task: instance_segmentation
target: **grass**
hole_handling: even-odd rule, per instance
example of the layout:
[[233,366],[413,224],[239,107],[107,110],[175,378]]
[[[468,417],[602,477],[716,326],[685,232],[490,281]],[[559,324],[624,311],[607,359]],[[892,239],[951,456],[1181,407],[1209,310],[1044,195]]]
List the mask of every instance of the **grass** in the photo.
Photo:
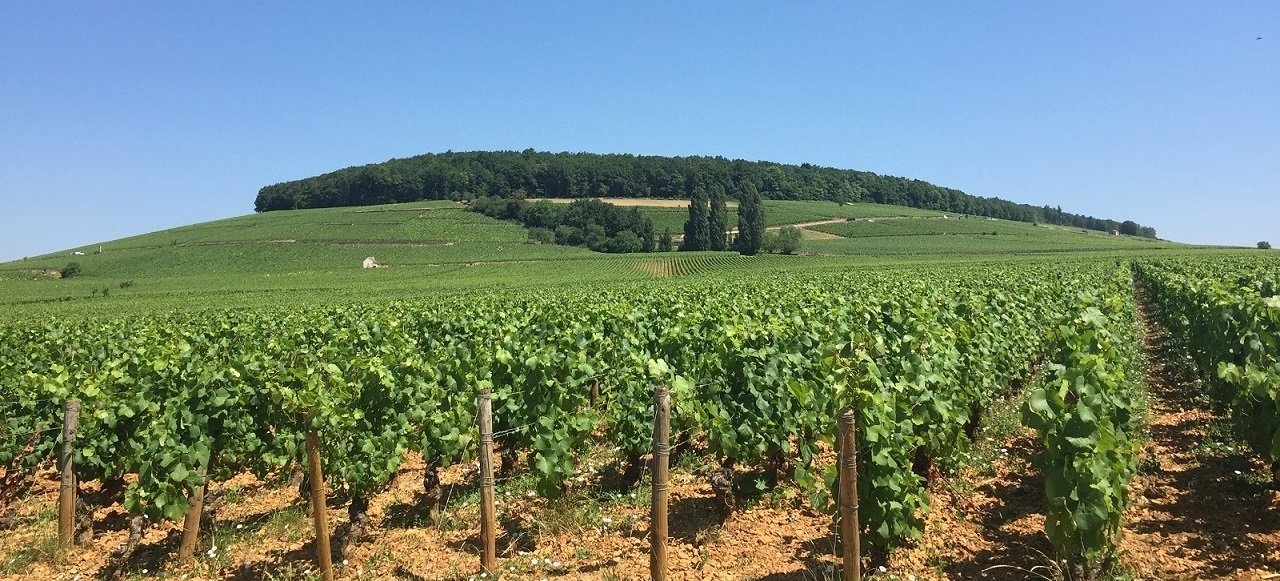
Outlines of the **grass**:
[[[608,255],[580,248],[530,243],[523,227],[470,212],[454,202],[419,202],[399,205],[268,212],[196,224],[0,264],[0,320],[54,317],[138,316],[173,310],[236,309],[431,297],[442,294],[590,286],[599,288],[650,281],[659,285],[671,277],[699,277],[712,280],[771,272],[835,271],[872,266],[981,260],[1062,259],[1132,256],[1134,252],[1201,252],[1181,246],[1130,238],[1081,233],[1062,228],[982,219],[941,219],[941,212],[875,204],[766,200],[765,215],[771,225],[856,217],[859,221],[817,226],[811,232],[858,234],[858,228],[889,228],[888,234],[804,240],[801,256],[742,257],[734,253]],[[684,221],[684,209],[643,208],[643,212],[669,216],[678,234]],[[64,281],[48,276],[73,260],[81,264],[82,275]],[[370,255],[389,268],[363,269],[359,264]]]
[[39,562],[54,562],[62,559],[62,552],[59,546],[59,540],[56,533],[39,533],[22,544],[8,555],[0,565],[0,573],[9,574],[22,574],[33,564]]
[[[941,212],[888,205],[864,203],[842,205],[835,202],[818,201],[765,200],[764,207],[767,226],[778,226],[840,218],[912,217],[939,216]],[[684,224],[688,217],[688,209],[682,208],[640,207],[640,213],[652,220],[656,232],[660,233],[667,229],[673,234],[682,234]],[[729,207],[727,211],[728,225],[735,228],[738,221],[737,207]]]
[[[976,469],[977,474],[984,477],[992,475],[995,469],[995,461],[1008,455],[1007,441],[1024,430],[1021,421],[1021,410],[1025,400],[1025,393],[1020,393],[1015,396],[996,400],[983,412],[975,439],[968,453],[968,465]],[[950,479],[958,482],[964,479]]]
[[270,536],[284,538],[292,542],[299,541],[312,533],[311,524],[305,509],[298,506],[290,506],[272,513],[262,527],[262,531]]
[[295,564],[291,564],[277,569],[269,570],[264,573],[264,581],[312,581],[324,578],[319,570],[310,565]]

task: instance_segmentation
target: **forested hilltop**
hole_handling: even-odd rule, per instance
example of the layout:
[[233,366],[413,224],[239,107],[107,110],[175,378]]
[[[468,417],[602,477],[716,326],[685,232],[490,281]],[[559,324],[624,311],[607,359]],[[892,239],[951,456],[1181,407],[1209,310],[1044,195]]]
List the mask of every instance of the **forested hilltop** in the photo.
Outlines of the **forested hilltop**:
[[695,184],[723,186],[731,197],[739,197],[746,182],[755,185],[766,199],[880,203],[1030,222],[1041,222],[1155,238],[1156,230],[1126,219],[1122,222],[1065,212],[1060,208],[1040,207],[972,195],[919,180],[805,164],[795,165],[700,156],[683,157],[641,156],[625,154],[553,153],[528,150],[522,152],[504,151],[451,152],[423,155],[343,169],[309,178],[266,186],[259,191],[255,204],[256,211],[366,205],[425,200],[468,200],[483,196],[571,198],[579,197],[652,198],[685,198]]

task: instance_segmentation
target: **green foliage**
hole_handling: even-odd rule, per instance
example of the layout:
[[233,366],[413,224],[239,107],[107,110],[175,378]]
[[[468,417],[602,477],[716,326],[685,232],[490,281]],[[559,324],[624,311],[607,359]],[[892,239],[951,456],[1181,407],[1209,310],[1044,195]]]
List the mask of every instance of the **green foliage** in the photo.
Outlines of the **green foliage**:
[[81,275],[81,266],[79,262],[74,261],[69,263],[60,270],[60,274],[61,278],[66,279],[72,278]]
[[1210,394],[1220,405],[1228,407],[1240,437],[1271,465],[1273,474],[1280,478],[1280,264],[1269,253],[1236,260],[1135,261],[1134,271],[1159,309],[1161,320],[1178,340],[1180,349],[1192,360],[1201,377],[1210,388]]
[[727,244],[728,219],[727,214],[727,197],[725,189],[721,184],[715,184],[710,189],[710,195],[708,225],[708,250],[717,251],[723,251],[728,249]]
[[637,208],[627,209],[593,199],[576,200],[570,204],[556,204],[546,201],[531,203],[521,198],[503,198],[490,196],[471,200],[470,210],[495,218],[520,222],[530,229],[528,236],[530,240],[542,243],[553,242],[566,245],[584,245],[597,252],[649,252],[653,250],[654,229],[651,221],[642,215]]
[[548,244],[556,242],[556,232],[550,229],[538,227],[529,229],[529,240],[541,244]]
[[801,233],[799,229],[793,226],[785,226],[779,230],[777,237],[777,244],[776,251],[780,253],[789,255],[795,254],[800,250],[801,244]]
[[673,239],[669,229],[663,231],[658,241],[657,250],[660,252],[669,252],[673,251]]
[[1046,364],[1049,369],[1045,383],[1031,391],[1023,412],[1023,423],[1037,431],[1044,448],[1034,461],[1044,478],[1047,506],[1045,532],[1072,572],[1072,578],[1096,579],[1112,561],[1117,547],[1123,513],[1128,500],[1128,483],[1136,472],[1140,443],[1135,439],[1139,428],[1134,413],[1135,401],[1130,384],[1135,364],[1131,350],[1133,332],[1132,305],[1128,277],[1121,271],[1103,288],[1081,292],[1077,305],[1054,329]]
[[[723,187],[729,195],[741,199],[747,194],[747,185],[764,191],[767,198],[782,200],[820,200],[839,203],[870,202],[977,215],[1027,222],[1036,221],[1106,232],[1121,226],[1118,222],[1065,212],[1059,208],[1029,206],[995,198],[979,197],[918,180],[804,164],[794,165],[726,159],[719,157],[672,157],[538,152],[530,149],[522,152],[453,152],[423,155],[358,167],[352,167],[310,178],[262,187],[255,201],[255,211],[368,205],[423,200],[463,200],[483,197],[518,198],[526,197],[565,198],[619,197],[628,198],[678,198],[687,193],[686,185],[696,183],[710,188]],[[1154,238],[1155,229],[1135,225],[1134,234]]]
[[762,206],[763,202],[759,192],[753,184],[747,184],[744,188],[744,192],[739,201],[739,219],[737,243],[737,249],[741,254],[750,256],[759,253],[761,249],[765,232],[765,220]]
[[[319,433],[325,472],[332,484],[364,497],[384,487],[410,450],[443,467],[475,455],[475,389],[492,389],[497,440],[526,453],[535,487],[551,498],[572,489],[582,453],[600,437],[629,456],[643,455],[651,446],[652,386],[664,382],[673,390],[673,432],[702,433],[712,455],[752,463],[783,453],[801,459],[794,479],[820,506],[828,476],[808,468],[819,440],[831,441],[837,407],[857,404],[859,423],[869,547],[885,547],[918,534],[926,493],[908,466],[920,448],[942,465],[954,465],[966,446],[963,429],[973,406],[984,406],[1040,347],[1039,329],[1067,308],[1070,292],[1048,281],[1071,273],[1087,283],[1106,269],[1081,264],[881,271],[695,279],[654,292],[645,286],[436,297],[432,300],[202,313],[86,322],[67,319],[0,325],[0,416],[13,434],[56,426],[60,401],[75,394],[85,405],[76,467],[84,480],[137,474],[125,496],[129,510],[158,519],[179,519],[209,466],[216,481],[243,470],[264,476],[301,459],[301,441],[308,428]],[[53,456],[56,434],[39,435],[22,465],[28,469]],[[0,438],[0,463],[22,454],[27,443]],[[684,257],[767,264],[769,259],[708,254]],[[601,399],[591,406],[592,385]]]
[[709,209],[708,204],[708,195],[706,189],[700,184],[696,184],[692,191],[688,211],[688,218],[684,226],[684,237],[679,249],[683,251],[698,251],[709,250],[711,242]]
[[1271,249],[1271,244],[1267,241],[1261,241],[1257,243],[1257,249],[1267,250]]

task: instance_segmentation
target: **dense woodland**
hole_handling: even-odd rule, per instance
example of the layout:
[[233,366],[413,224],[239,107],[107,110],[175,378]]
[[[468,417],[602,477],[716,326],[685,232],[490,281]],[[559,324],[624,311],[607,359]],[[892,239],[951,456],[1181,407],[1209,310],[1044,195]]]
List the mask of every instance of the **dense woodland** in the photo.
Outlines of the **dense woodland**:
[[883,203],[1028,222],[1043,222],[1102,231],[1116,229],[1125,234],[1155,237],[1155,229],[1129,221],[1122,222],[1065,212],[1060,208],[1038,207],[998,199],[975,196],[919,180],[804,164],[794,165],[699,156],[687,157],[640,156],[625,154],[553,153],[529,150],[521,152],[451,152],[423,155],[339,170],[314,177],[266,186],[259,191],[255,204],[256,211],[381,204],[431,199],[468,200],[486,196],[570,198],[587,197],[617,197],[686,198],[696,184],[724,187],[729,196],[740,199],[748,183],[757,188],[765,199]]
[[634,207],[629,209],[592,199],[580,199],[568,204],[558,204],[546,201],[529,202],[523,198],[491,196],[484,196],[471,201],[470,209],[494,218],[516,221],[530,229],[530,238],[538,242],[587,247],[598,252],[651,252],[655,250],[656,236],[652,223]]

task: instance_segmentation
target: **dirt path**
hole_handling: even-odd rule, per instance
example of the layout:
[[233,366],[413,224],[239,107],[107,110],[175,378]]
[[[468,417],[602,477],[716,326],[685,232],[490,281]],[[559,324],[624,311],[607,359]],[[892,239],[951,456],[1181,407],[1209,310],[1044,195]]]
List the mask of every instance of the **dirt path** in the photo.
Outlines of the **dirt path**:
[[1143,331],[1148,384],[1152,397],[1149,422],[1151,435],[1140,470],[1131,485],[1131,501],[1125,517],[1122,560],[1142,579],[1279,579],[1280,563],[1280,494],[1272,488],[1265,466],[1247,449],[1219,436],[1221,421],[1210,410],[1203,385],[1194,379],[1170,348],[1170,337],[1157,323],[1139,287],[1139,316]]
[[[766,227],[766,230],[775,231],[780,230],[785,227],[795,227],[803,230],[813,226],[848,222],[847,218],[832,218],[822,220],[789,224]],[[672,234],[673,242],[679,243],[683,242],[684,234]],[[738,232],[737,228],[726,230],[726,235],[732,236],[736,236]],[[841,238],[840,236],[830,235],[835,238]]]

